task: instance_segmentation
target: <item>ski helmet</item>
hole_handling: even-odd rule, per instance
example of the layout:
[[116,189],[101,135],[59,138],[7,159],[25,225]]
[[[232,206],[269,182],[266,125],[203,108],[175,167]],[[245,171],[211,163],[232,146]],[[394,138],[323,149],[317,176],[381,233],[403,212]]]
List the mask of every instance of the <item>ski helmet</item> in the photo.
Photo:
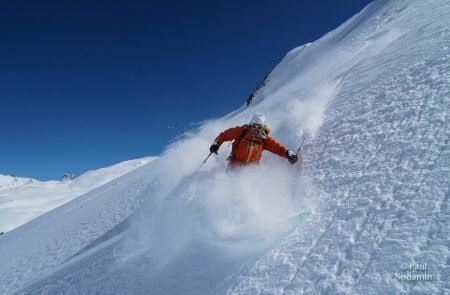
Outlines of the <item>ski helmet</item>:
[[266,119],[264,115],[257,113],[258,114],[254,114],[250,121],[250,124],[254,124],[265,125],[266,123]]

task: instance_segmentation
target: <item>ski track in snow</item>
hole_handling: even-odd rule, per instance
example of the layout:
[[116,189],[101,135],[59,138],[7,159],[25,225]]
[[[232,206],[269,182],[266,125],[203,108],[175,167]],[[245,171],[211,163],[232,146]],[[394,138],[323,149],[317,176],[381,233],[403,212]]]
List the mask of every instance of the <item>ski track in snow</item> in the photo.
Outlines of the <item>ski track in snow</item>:
[[[450,146],[450,3],[446,1],[376,1],[335,30],[313,43],[294,49],[269,75],[267,85],[258,92],[250,109],[241,108],[223,119],[205,123],[197,132],[171,146],[160,159],[42,216],[0,238],[0,294],[15,294],[261,294],[450,294]],[[225,174],[221,169],[228,152],[225,146],[203,167],[198,168],[204,156],[198,150],[207,146],[218,131],[233,124],[241,124],[255,111],[268,114],[273,135],[291,148],[295,147],[304,134],[313,139],[305,146],[304,173],[269,155],[264,156],[264,163],[257,169]],[[400,268],[403,263],[427,263],[431,281],[399,281],[394,275],[406,273]],[[301,223],[293,223],[279,217],[296,213],[288,210],[295,206],[311,210],[312,214]]]

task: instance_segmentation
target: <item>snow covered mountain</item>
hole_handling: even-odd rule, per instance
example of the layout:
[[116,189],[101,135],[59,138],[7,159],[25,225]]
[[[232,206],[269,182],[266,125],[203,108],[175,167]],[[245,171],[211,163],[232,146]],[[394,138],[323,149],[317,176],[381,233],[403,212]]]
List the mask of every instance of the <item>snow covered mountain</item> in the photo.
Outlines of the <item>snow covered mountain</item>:
[[107,183],[133,170],[154,160],[152,157],[138,159],[121,162],[121,163],[94,171],[89,171],[77,178],[70,179],[70,177],[65,178],[61,181],[51,181],[43,182],[33,179],[7,175],[0,175],[0,232],[7,232],[73,199]]
[[[380,0],[372,3],[338,28],[313,43],[293,49],[270,74],[264,87],[257,92],[251,106],[242,108],[221,119],[208,122],[167,148],[163,156],[51,211],[0,237],[0,294],[11,294],[446,294],[450,293],[450,182],[450,2],[442,0]],[[260,166],[229,172],[224,171],[229,148],[225,145],[201,167],[210,144],[219,131],[234,125],[246,123],[254,112],[265,113],[273,136],[292,149],[296,149],[303,136],[309,138],[304,150],[304,167],[290,166],[286,160],[267,153]]]
[[2,191],[22,186],[26,184],[31,183],[36,180],[30,178],[16,177],[18,176],[12,175],[1,175],[0,173],[0,191]]

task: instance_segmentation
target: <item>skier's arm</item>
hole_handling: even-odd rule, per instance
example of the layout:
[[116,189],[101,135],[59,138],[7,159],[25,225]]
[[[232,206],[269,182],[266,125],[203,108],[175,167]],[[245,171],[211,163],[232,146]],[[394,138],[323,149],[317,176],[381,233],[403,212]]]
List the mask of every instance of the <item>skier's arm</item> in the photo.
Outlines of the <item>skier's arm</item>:
[[287,158],[287,149],[277,141],[274,139],[270,137],[269,136],[266,140],[264,147],[264,149],[269,151],[275,154],[281,156],[279,157]]
[[220,146],[223,142],[227,141],[230,141],[236,139],[238,139],[241,134],[243,131],[244,127],[242,126],[235,126],[237,127],[230,128],[222,132],[216,137],[215,142],[217,142]]

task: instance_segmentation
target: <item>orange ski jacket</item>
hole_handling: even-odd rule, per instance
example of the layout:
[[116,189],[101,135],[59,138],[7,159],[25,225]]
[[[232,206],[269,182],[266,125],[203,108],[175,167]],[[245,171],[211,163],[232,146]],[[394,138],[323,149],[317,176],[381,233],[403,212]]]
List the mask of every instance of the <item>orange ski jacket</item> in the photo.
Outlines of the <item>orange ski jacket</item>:
[[287,158],[286,154],[287,150],[284,146],[268,135],[271,129],[265,127],[265,138],[253,135],[250,131],[250,126],[246,125],[242,126],[237,126],[226,130],[222,132],[216,137],[215,141],[220,145],[224,142],[234,140],[230,157],[230,165],[257,164],[260,159],[264,150],[267,150],[282,157]]

